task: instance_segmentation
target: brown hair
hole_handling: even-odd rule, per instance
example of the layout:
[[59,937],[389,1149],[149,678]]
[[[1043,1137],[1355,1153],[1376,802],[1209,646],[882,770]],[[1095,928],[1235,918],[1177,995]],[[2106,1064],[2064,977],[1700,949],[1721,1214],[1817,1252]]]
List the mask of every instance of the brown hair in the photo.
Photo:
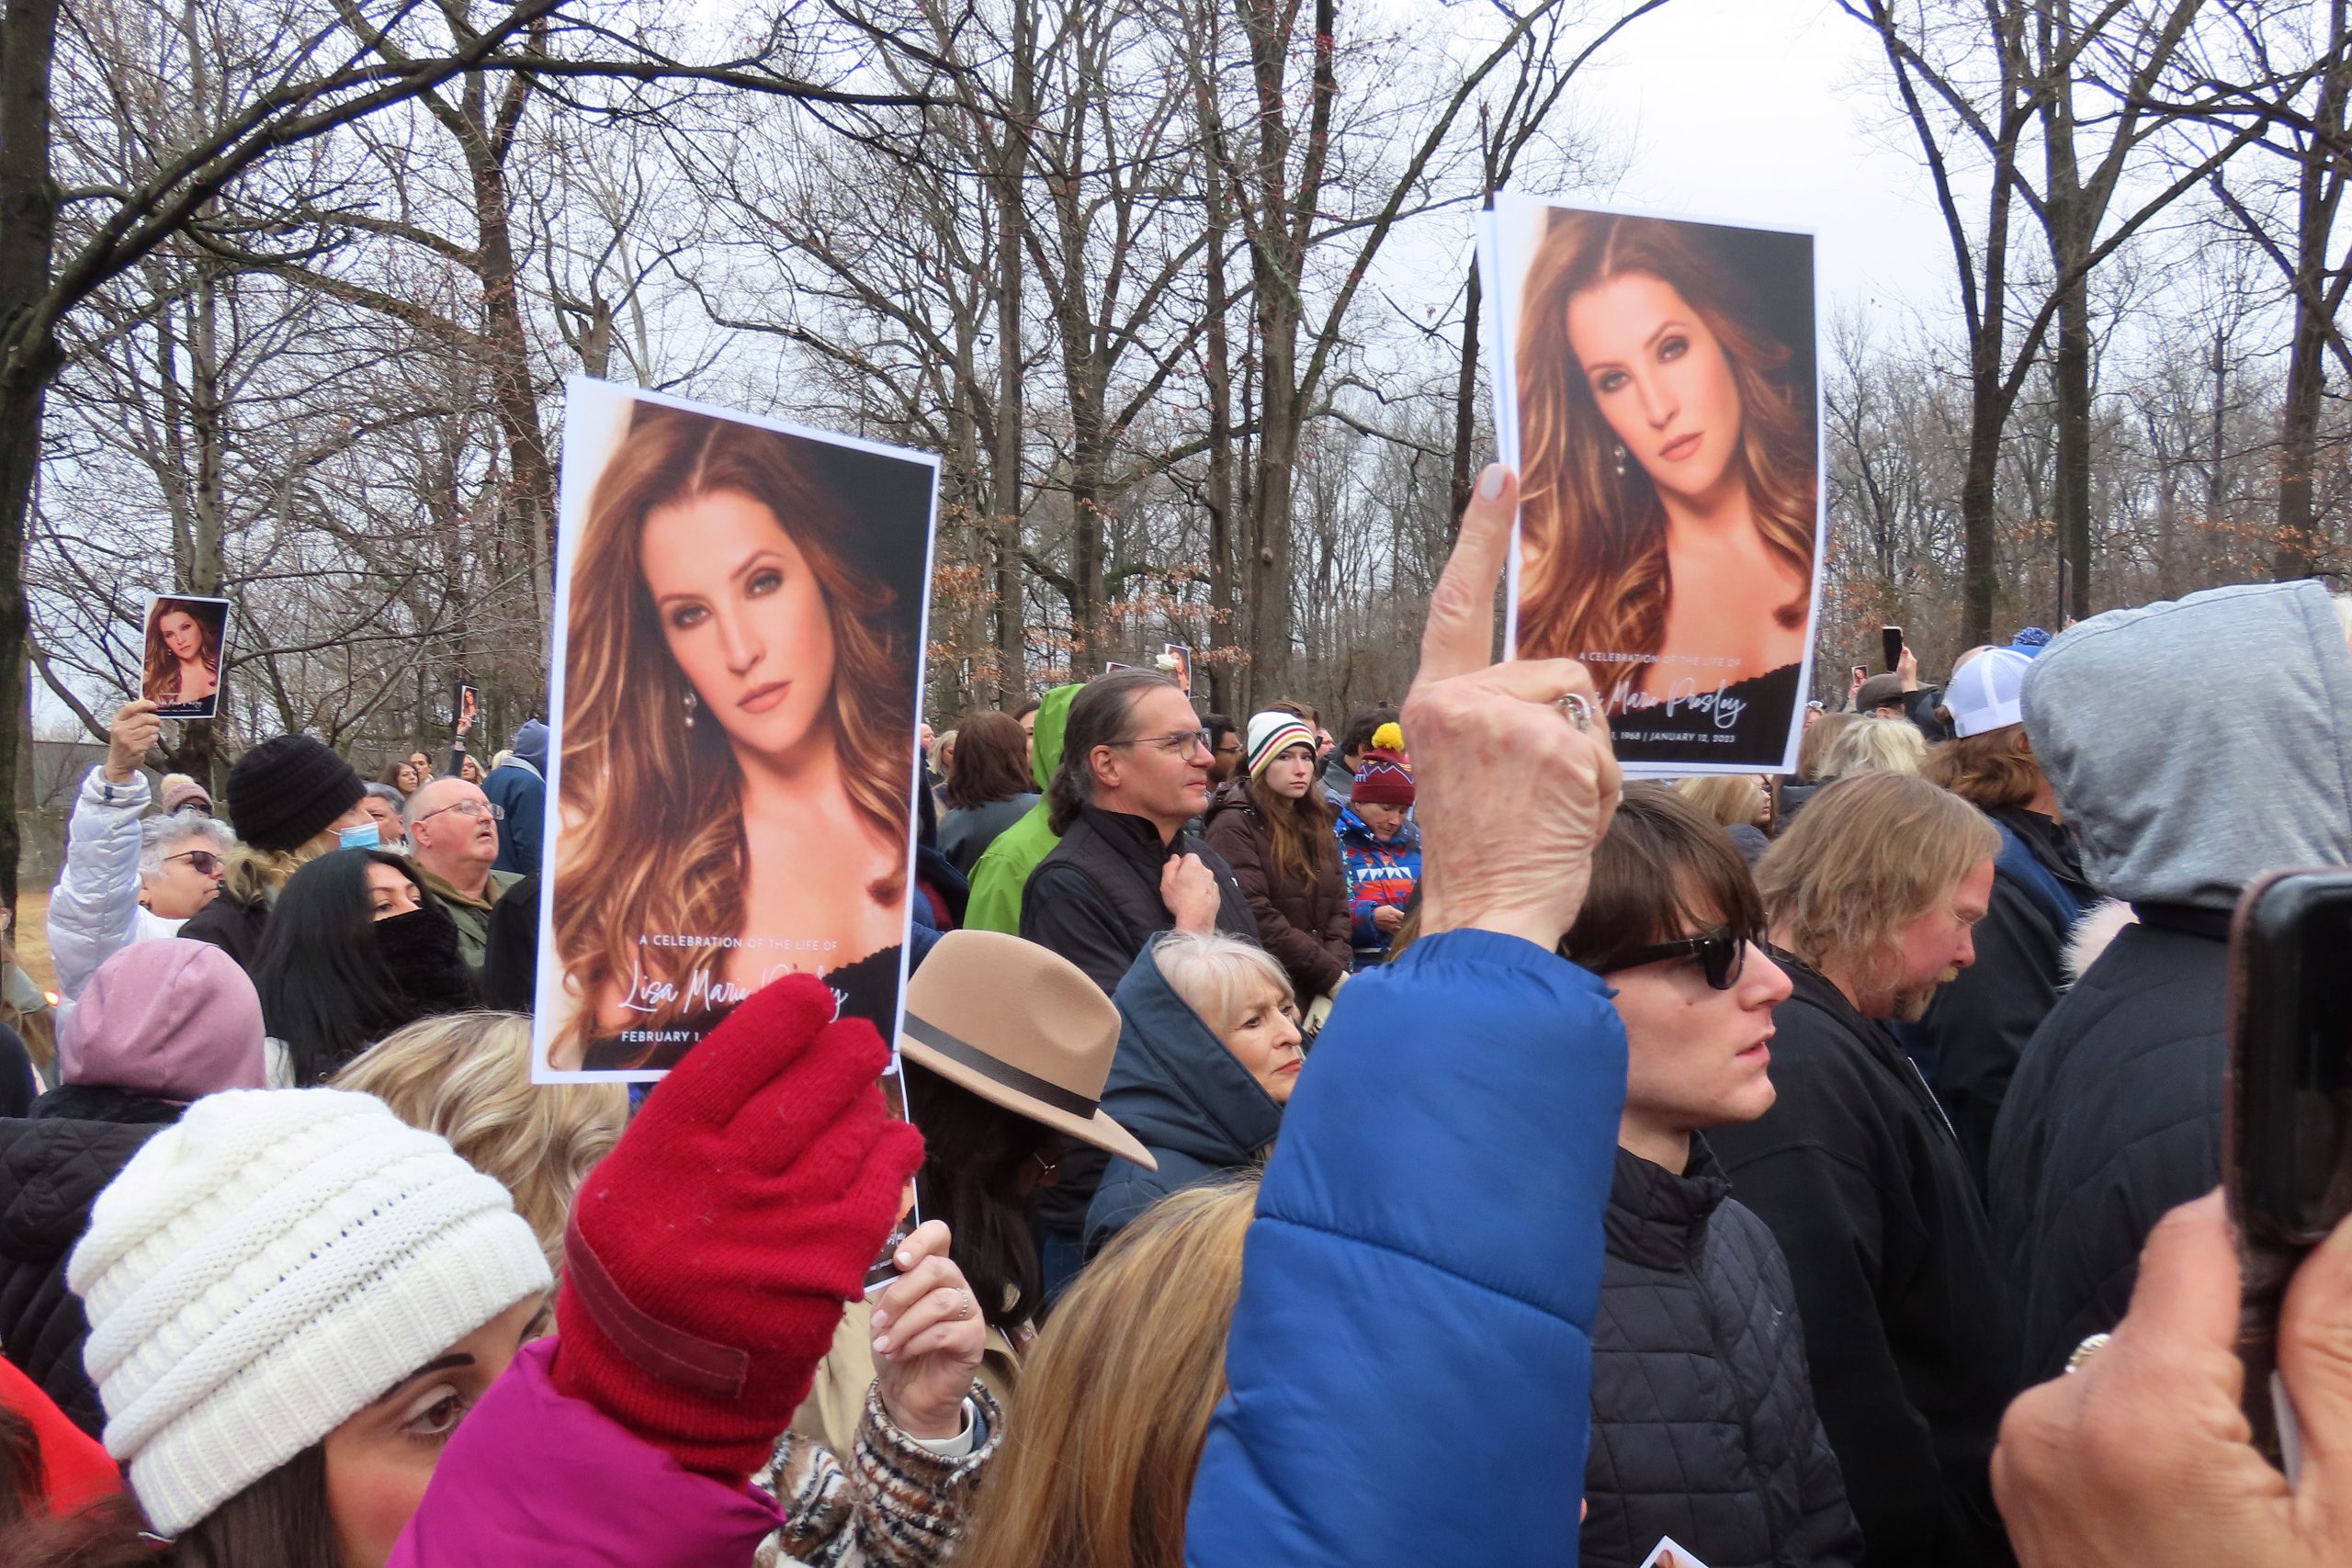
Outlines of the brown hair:
[[1761,774],[1719,774],[1683,778],[1675,782],[1674,789],[1702,814],[1722,827],[1758,825],[1758,786]]
[[2024,806],[2038,794],[2045,779],[2021,725],[2013,725],[1975,735],[1959,738],[1930,747],[1919,769],[1920,776],[1987,811]]
[[1804,731],[1798,757],[1797,774],[1799,781],[1809,784],[1822,782],[1821,769],[1827,753],[1840,734],[1860,719],[1861,716],[1851,711],[1840,710],[1826,713]]
[[531,1022],[522,1014],[472,1011],[431,1018],[398,1030],[356,1056],[333,1077],[333,1087],[373,1095],[385,1102],[402,1122],[446,1137],[461,1158],[508,1189],[517,1213],[530,1224],[553,1271],[562,1270],[563,1233],[574,1197],[591,1168],[614,1148],[628,1119],[628,1090],[617,1083],[534,1085],[531,1081]]
[[[718,724],[681,725],[690,686],[671,656],[644,578],[641,547],[644,521],[657,508],[711,493],[736,493],[763,505],[801,552],[822,594],[836,656],[828,712],[851,805],[881,841],[906,841],[915,726],[910,656],[895,617],[896,595],[854,557],[859,519],[818,468],[820,447],[803,437],[642,401],[593,491],[571,573],[560,773],[564,852],[555,868],[554,944],[562,971],[583,1002],[566,1033],[586,1040],[599,1028],[595,998],[636,969],[649,981],[674,981],[679,999],[634,1016],[632,1027],[654,1034],[689,1011],[689,972],[709,960],[706,948],[639,946],[644,933],[699,933],[731,938],[742,931],[745,845],[737,761]],[[903,866],[873,882],[867,893],[886,904],[903,896]]]
[[1225,1347],[1240,1283],[1243,1244],[1254,1208],[1257,1180],[1251,1176],[1186,1189],[1168,1197],[1122,1231],[1077,1280],[1053,1313],[1023,1370],[1018,1412],[979,1497],[955,1568],[1182,1568],[1187,1506],[1211,1414],[1226,1392]]
[[1721,826],[1668,786],[1645,783],[1626,784],[1617,813],[1594,853],[1587,897],[1561,946],[1565,956],[1596,974],[1609,974],[1638,949],[1719,927],[1760,942],[1765,933],[1764,908],[1748,868]]
[[0,1561],[15,1568],[343,1568],[342,1550],[327,1500],[323,1442],[309,1446],[227,1500],[159,1548],[130,1492],[110,1495],[63,1519],[42,1516],[0,1533]]
[[956,733],[956,740],[944,790],[945,802],[951,808],[972,808],[1035,791],[1035,785],[1026,754],[1026,739],[1016,718],[993,711],[972,714]]
[[1868,977],[1899,964],[1903,931],[1977,866],[1997,855],[2001,841],[1992,824],[1969,803],[1912,774],[1873,770],[1826,784],[1759,860],[1754,875],[1775,934],[1782,945],[1816,968],[1833,962]]
[[1774,613],[1781,626],[1798,626],[1805,615],[1814,567],[1817,477],[1814,445],[1785,378],[1790,352],[1750,324],[1748,305],[1734,274],[1693,240],[1687,223],[1591,212],[1553,211],[1524,283],[1518,352],[1522,457],[1521,514],[1524,540],[1518,630],[1521,655],[1582,658],[1596,652],[1655,654],[1660,650],[1672,589],[1666,550],[1664,509],[1653,482],[1637,463],[1618,463],[1613,435],[1593,399],[1567,335],[1567,307],[1573,296],[1625,274],[1654,277],[1677,290],[1723,346],[1744,412],[1740,454],[1756,525],[1770,553],[1796,571],[1804,586]]
[[165,615],[175,613],[187,615],[199,630],[198,660],[214,673],[217,691],[220,653],[220,627],[215,617],[224,613],[220,605],[198,604],[174,598],[158,599],[150,616],[147,653],[141,691],[151,699],[167,703],[176,700],[179,660],[163,638],[160,624]]
[[1306,791],[1295,799],[1282,796],[1255,773],[1247,776],[1243,787],[1249,801],[1267,826],[1271,850],[1269,869],[1286,886],[1310,885],[1319,874],[1337,874],[1340,863],[1335,826],[1338,810],[1329,801],[1319,781],[1311,774]]

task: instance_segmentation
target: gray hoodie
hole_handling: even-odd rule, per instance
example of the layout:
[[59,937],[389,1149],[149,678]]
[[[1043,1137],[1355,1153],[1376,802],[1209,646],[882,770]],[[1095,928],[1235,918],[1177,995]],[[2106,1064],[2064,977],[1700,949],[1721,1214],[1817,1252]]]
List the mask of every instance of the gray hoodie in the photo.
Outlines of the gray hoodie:
[[2079,830],[2088,879],[2102,893],[2123,900],[2232,909],[2244,887],[2267,870],[2352,863],[2352,649],[2324,586],[2308,581],[2226,587],[2091,617],[2052,641],[2026,677],[2021,701],[2025,727],[2065,817]]

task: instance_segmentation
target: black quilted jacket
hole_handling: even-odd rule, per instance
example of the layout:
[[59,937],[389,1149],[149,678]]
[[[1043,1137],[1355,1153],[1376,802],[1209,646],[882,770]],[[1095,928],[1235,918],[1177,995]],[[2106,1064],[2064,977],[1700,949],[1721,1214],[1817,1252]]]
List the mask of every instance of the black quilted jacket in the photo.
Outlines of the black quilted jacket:
[[2020,1297],[2025,1382],[2057,1376],[2083,1337],[2113,1328],[2130,1302],[2142,1246],[2168,1209],[2208,1192],[2221,1181],[2226,1043],[2229,914],[2153,904],[2141,908],[2141,924],[2126,927],[2052,1010],[2028,1043],[1993,1134],[1991,1205],[1997,1253]]
[[[179,1108],[115,1091],[68,1087],[42,1098],[30,1119],[0,1120],[0,1350],[85,1431],[97,1437],[105,1422],[98,1398],[83,1367],[82,1349],[89,1330],[81,1303],[66,1284],[66,1260],[84,1232],[92,1202],[162,1123],[177,1116]],[[93,1113],[106,1120],[84,1120],[77,1112]]]
[[1766,1225],[1736,1201],[1703,1140],[1694,1140],[1690,1167],[1679,1176],[1620,1149],[1604,1229],[1606,1251],[1599,1314],[1592,1334],[1592,1422],[1579,1562],[1589,1568],[1635,1568],[1667,1535],[1713,1568],[1826,1568],[1861,1562],[1861,1541],[1837,1463],[1815,1412],[1792,1287],[1784,1259]]

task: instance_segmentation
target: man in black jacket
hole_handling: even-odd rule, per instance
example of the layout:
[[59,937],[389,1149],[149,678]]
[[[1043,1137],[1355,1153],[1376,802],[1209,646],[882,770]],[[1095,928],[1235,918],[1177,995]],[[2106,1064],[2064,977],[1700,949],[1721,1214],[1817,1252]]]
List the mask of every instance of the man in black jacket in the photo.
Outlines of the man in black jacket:
[[1049,822],[1061,840],[1032,874],[1023,891],[1020,934],[1075,963],[1108,994],[1114,993],[1152,935],[1174,926],[1161,889],[1170,863],[1194,854],[1216,875],[1222,898],[1217,930],[1255,939],[1258,929],[1238,884],[1221,857],[1184,829],[1205,807],[1211,751],[1199,720],[1176,682],[1153,671],[1112,671],[1089,683],[1069,707],[1061,764],[1049,787]]
[[1998,837],[1976,808],[1914,776],[1870,772],[1826,787],[1757,867],[1774,945],[1794,990],[1774,1011],[1771,1075],[1779,1098],[1759,1119],[1710,1134],[1737,1198],[1769,1224],[1790,1263],[1821,1421],[1838,1459],[1870,1561],[1921,1568],[1990,1568],[2011,1560],[1989,1490],[1988,1461],[2015,1371],[2008,1306],[1981,1202],[1957,1139],[1924,1080],[1881,1021],[1919,1018],[1939,985],[1973,961],[1970,929],[1988,907]]
[[[2088,882],[2106,897],[2128,901],[2137,915],[2050,1012],[2027,1045],[1994,1132],[1990,1203],[2001,1263],[2020,1302],[2026,1377],[2054,1375],[2086,1337],[2112,1329],[2129,1303],[2142,1247],[2160,1216],[2220,1182],[2231,913],[2242,890],[2267,870],[2352,863],[2352,662],[2342,604],[2314,581],[2230,587],[2094,617],[2064,633],[2036,660],[2022,687],[2022,716],[2065,817],[2078,829]],[[2132,693],[2160,694],[2160,705],[2120,699]]]
[[[1220,897],[1216,930],[1256,940],[1257,926],[1232,871],[1185,826],[1204,809],[1212,753],[1200,720],[1177,683],[1154,671],[1114,671],[1088,683],[1069,707],[1061,763],[1048,787],[1049,822],[1060,841],[1030,875],[1022,898],[1020,935],[1068,958],[1111,995],[1154,936],[1176,925],[1162,891],[1187,857],[1196,857],[1215,875]],[[1065,1155],[1040,1197],[1038,1213],[1046,1288],[1049,1301],[1080,1266],[1083,1221],[1109,1156],[1080,1145]]]

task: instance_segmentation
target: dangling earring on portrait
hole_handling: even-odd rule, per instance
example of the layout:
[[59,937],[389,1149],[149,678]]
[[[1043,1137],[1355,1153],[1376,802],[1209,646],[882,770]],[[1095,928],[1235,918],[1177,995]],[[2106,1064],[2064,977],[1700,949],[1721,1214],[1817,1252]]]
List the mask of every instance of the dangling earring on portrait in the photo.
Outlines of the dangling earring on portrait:
[[698,705],[696,695],[690,688],[684,697],[684,726],[686,730],[692,731],[695,725],[695,712]]
[[1617,478],[1623,479],[1626,473],[1627,450],[1622,442],[1616,442],[1611,444],[1614,461],[1614,471]]

